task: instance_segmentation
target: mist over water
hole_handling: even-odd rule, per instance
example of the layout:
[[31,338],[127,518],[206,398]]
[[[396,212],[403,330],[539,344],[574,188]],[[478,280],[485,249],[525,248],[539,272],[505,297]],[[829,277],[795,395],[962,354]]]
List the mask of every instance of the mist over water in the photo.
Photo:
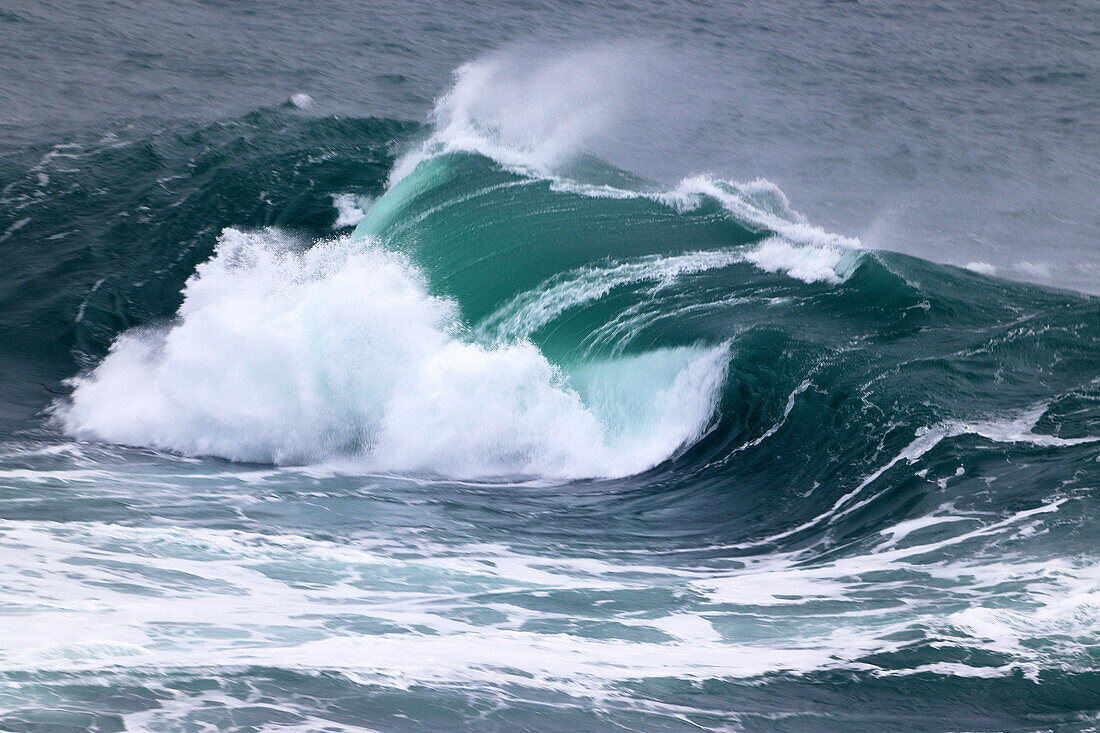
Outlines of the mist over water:
[[9,98],[0,126],[0,624],[0,728],[7,730],[1029,730],[1091,730],[1099,719],[1100,315],[1096,206],[1097,11],[1089,5],[622,5],[289,6],[263,7],[211,3],[69,9],[25,2],[0,12],[0,81]]

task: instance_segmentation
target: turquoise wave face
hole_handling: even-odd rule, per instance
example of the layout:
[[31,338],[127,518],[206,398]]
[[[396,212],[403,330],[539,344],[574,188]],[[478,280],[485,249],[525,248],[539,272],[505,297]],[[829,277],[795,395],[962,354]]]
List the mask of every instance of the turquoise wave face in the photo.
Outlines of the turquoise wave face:
[[[538,178],[506,170],[490,159],[471,153],[451,153],[425,160],[377,201],[357,228],[358,236],[379,238],[409,254],[425,272],[434,288],[457,300],[468,323],[479,324],[520,297],[570,276],[581,280],[590,268],[609,268],[650,257],[651,265],[639,272],[637,282],[654,281],[666,259],[687,253],[726,252],[740,245],[761,241],[768,233],[724,214],[718,206],[710,204],[686,210],[646,198],[643,191],[607,189],[598,183],[584,184],[570,180]],[[612,274],[587,277],[597,289],[616,276]]]
[[[867,251],[803,223],[773,187],[694,179],[667,190],[590,159],[574,160],[565,174],[517,169],[468,150],[428,155],[376,202],[355,231],[359,241],[381,241],[407,255],[424,274],[431,292],[456,301],[470,340],[488,345],[530,340],[562,370],[567,381],[604,422],[620,433],[649,418],[630,399],[650,404],[688,371],[684,354],[711,355],[712,382],[719,385],[706,427],[695,429],[656,473],[687,471],[698,481],[739,486],[737,502],[708,511],[737,525],[748,506],[763,517],[745,535],[758,539],[774,529],[785,539],[877,531],[879,513],[906,504],[888,487],[898,481],[934,484],[920,464],[928,453],[967,452],[958,446],[987,440],[1012,453],[1040,448],[1089,477],[1091,408],[1075,411],[1096,399],[1100,312],[1096,298],[1015,284],[893,253]],[[1039,499],[1049,488],[1018,476],[1013,490]],[[792,486],[816,486],[808,497]]]

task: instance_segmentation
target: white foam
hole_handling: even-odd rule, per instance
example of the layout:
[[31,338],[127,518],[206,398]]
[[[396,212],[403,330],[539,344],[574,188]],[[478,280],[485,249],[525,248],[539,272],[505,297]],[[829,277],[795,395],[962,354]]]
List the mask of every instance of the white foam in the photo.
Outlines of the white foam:
[[768,272],[781,272],[808,283],[821,282],[840,284],[850,276],[858,263],[862,245],[858,239],[830,232],[807,222],[804,217],[792,208],[783,192],[771,182],[761,179],[746,183],[727,181],[708,176],[693,176],[682,180],[669,192],[645,195],[680,210],[687,211],[698,207],[708,198],[715,201],[740,221],[775,234],[744,253],[745,260]]
[[489,347],[464,341],[453,302],[429,296],[422,278],[404,258],[361,240],[324,241],[307,250],[277,230],[246,233],[230,229],[223,234],[214,257],[199,267],[187,284],[176,322],[168,327],[131,331],[120,337],[97,369],[74,380],[72,400],[57,411],[66,432],[82,438],[154,447],[191,455],[214,455],[240,461],[286,464],[355,459],[366,469],[465,476],[524,475],[563,477],[626,475],[655,465],[701,433],[709,419],[724,372],[725,347],[663,352],[604,368],[606,376],[630,383],[649,408],[635,411],[587,404],[562,373],[530,343],[514,341]]
[[337,211],[337,218],[333,225],[333,229],[339,229],[356,226],[366,215],[366,208],[370,202],[362,197],[352,194],[346,193],[333,196],[333,204]]
[[790,206],[785,194],[771,182],[761,179],[746,183],[728,181],[709,176],[694,176],[683,179],[674,187],[666,191],[634,191],[606,185],[583,184],[552,176],[553,189],[591,197],[620,199],[643,198],[686,212],[696,209],[708,199],[714,201],[740,221],[758,229],[772,231],[775,235],[743,253],[742,259],[770,272],[782,272],[809,283],[822,282],[837,284],[847,279],[854,270],[862,245],[858,239],[832,233],[810,224]]
[[[807,565],[795,554],[748,558],[745,569],[668,568],[593,556],[548,558],[521,554],[499,545],[448,546],[368,544],[222,530],[122,526],[102,523],[0,522],[0,586],[5,591],[6,611],[20,614],[19,633],[0,636],[0,670],[212,669],[253,665],[306,670],[339,670],[355,677],[399,686],[429,682],[511,683],[585,695],[626,680],[656,677],[696,680],[833,669],[880,671],[860,658],[903,648],[896,634],[920,630],[931,643],[974,647],[1008,654],[1009,662],[996,668],[959,664],[943,673],[1005,675],[1022,668],[1095,669],[1092,653],[1100,642],[1100,572],[1093,563],[1065,560],[984,559],[963,551],[964,560],[934,564],[921,560],[931,551],[978,540],[999,542],[1038,516],[1058,511],[1061,502],[1018,513],[945,540]],[[559,618],[515,599],[561,593],[617,601],[608,606],[577,607],[573,618],[623,626],[625,637],[602,638],[529,625]],[[491,612],[492,621],[471,622],[462,610],[472,603]],[[944,594],[966,602],[967,609],[943,615]],[[374,621],[379,628],[359,631],[341,625],[340,620]],[[886,591],[901,602],[866,604]],[[639,594],[657,594],[636,611]],[[647,629],[670,638],[655,642]],[[927,666],[891,672],[913,674]],[[874,577],[890,570],[893,581]]]
[[309,94],[299,92],[291,95],[288,101],[289,101],[291,105],[298,109],[305,110],[310,110],[315,107],[315,103],[313,99]]
[[793,277],[809,283],[818,282],[840,283],[842,279],[838,273],[838,266],[843,255],[841,251],[829,248],[796,247],[786,241],[776,238],[771,238],[746,254],[746,259],[767,272],[784,272]]
[[698,207],[705,197],[715,200],[742,221],[773,231],[793,244],[809,247],[835,250],[841,253],[847,250],[861,248],[860,240],[829,232],[810,224],[791,207],[785,195],[775,184],[763,179],[742,183],[722,180],[711,176],[699,175],[682,179],[672,190],[653,197],[678,209],[689,210]]

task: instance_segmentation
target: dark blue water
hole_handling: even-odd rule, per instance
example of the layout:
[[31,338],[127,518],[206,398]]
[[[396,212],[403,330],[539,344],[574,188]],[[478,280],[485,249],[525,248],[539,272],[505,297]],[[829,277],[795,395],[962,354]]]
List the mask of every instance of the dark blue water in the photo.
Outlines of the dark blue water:
[[920,730],[1091,730],[1100,718],[1100,300],[1098,4],[686,4],[332,4],[17,2],[0,9],[0,707],[0,730]]

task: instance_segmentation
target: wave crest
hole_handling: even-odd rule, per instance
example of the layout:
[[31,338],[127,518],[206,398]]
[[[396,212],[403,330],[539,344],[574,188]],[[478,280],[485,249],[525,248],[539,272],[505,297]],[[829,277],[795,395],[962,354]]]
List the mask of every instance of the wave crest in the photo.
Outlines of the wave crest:
[[724,373],[724,347],[669,349],[588,368],[573,381],[526,340],[487,347],[466,341],[452,301],[429,295],[422,276],[406,259],[369,241],[344,239],[318,243],[307,251],[278,229],[247,233],[231,229],[224,231],[213,259],[200,266],[185,288],[184,300],[174,324],[124,333],[97,369],[74,380],[71,400],[56,411],[67,433],[82,437],[241,461],[284,464],[350,460],[363,469],[465,476],[531,475],[565,477],[626,475],[650,468],[699,436],[710,420]]

